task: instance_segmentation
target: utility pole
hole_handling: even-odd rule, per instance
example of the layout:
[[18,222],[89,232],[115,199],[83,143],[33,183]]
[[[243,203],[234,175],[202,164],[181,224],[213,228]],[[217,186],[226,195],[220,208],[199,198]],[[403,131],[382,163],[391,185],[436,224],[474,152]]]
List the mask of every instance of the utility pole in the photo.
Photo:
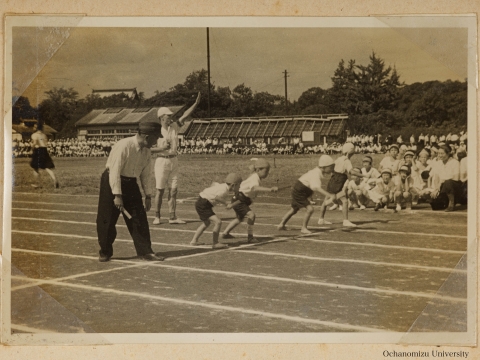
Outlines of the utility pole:
[[288,105],[287,88],[287,79],[288,75],[287,74],[287,70],[286,70],[282,73],[284,73],[285,83],[285,109],[287,115],[288,113]]
[[207,94],[208,110],[208,115],[209,119],[211,117],[210,102],[210,58],[209,39],[209,29],[207,26],[207,60],[208,78],[208,90]]

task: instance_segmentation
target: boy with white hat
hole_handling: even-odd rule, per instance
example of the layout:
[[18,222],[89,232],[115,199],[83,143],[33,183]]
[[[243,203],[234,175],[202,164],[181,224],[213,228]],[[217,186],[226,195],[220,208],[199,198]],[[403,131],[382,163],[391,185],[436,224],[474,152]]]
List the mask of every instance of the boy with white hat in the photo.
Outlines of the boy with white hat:
[[285,214],[277,228],[280,230],[286,230],[285,226],[291,217],[297,213],[300,208],[306,208],[306,213],[303,220],[301,233],[305,234],[309,234],[312,232],[307,228],[310,217],[313,213],[314,209],[309,199],[313,194],[314,190],[322,194],[327,198],[334,198],[334,196],[321,188],[321,182],[324,177],[324,174],[331,174],[334,166],[334,161],[329,155],[322,155],[319,160],[318,167],[315,168],[309,171],[298,179],[293,187],[292,194],[291,209]]
[[[242,181],[242,178],[233,172],[227,175],[225,182],[221,184],[217,183],[212,184],[209,188],[204,189],[200,194],[195,204],[196,211],[203,223],[198,228],[190,244],[196,246],[205,244],[197,242],[199,238],[212,222],[214,224],[213,233],[213,242],[212,249],[218,249],[227,248],[227,244],[222,244],[218,242],[220,230],[222,223],[221,219],[214,213],[212,209],[216,204],[221,203],[226,204],[228,195],[232,191],[237,192]],[[228,209],[232,208],[232,204],[229,204],[225,207]]]
[[235,238],[229,233],[246,218],[247,224],[247,231],[248,235],[247,240],[248,243],[255,243],[259,241],[253,237],[253,228],[256,216],[254,212],[249,207],[256,196],[258,192],[277,192],[279,187],[275,187],[270,188],[261,186],[261,180],[266,178],[268,176],[270,169],[270,164],[264,158],[256,159],[254,164],[248,168],[253,172],[247,179],[241,182],[238,192],[236,192],[231,206],[234,210],[236,214],[236,218],[229,223],[222,235],[222,239],[228,239]]
[[381,171],[381,178],[371,180],[369,183],[375,187],[369,191],[369,197],[375,204],[374,210],[377,211],[383,206],[387,211],[388,204],[392,198],[395,190],[395,185],[392,179],[392,171],[390,168],[386,168]]
[[[327,186],[327,191],[330,193],[335,195],[335,199],[340,200],[343,204],[342,210],[343,212],[343,226],[350,227],[355,227],[357,226],[348,220],[348,204],[346,200],[348,198],[347,189],[349,175],[354,174],[360,177],[365,177],[362,173],[354,171],[350,158],[354,155],[355,147],[352,143],[345,143],[342,148],[343,155],[335,160],[334,165],[333,174]],[[321,207],[321,212],[318,224],[321,225],[327,225],[332,223],[325,220],[326,207],[331,203],[331,198],[326,198]]]

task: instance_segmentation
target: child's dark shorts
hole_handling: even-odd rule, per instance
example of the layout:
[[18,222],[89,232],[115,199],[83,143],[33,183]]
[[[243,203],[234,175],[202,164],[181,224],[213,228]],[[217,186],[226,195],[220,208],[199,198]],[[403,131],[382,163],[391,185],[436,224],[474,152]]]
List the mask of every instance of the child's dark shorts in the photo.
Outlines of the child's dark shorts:
[[327,191],[332,194],[337,194],[342,191],[346,181],[348,180],[348,176],[346,174],[342,173],[334,172],[330,179],[330,180],[327,186]]
[[291,207],[294,209],[295,213],[300,209],[306,207],[310,204],[309,199],[313,194],[313,190],[304,185],[301,181],[297,180],[292,190],[291,196],[292,194]]
[[213,206],[208,200],[201,197],[199,197],[196,202],[195,204],[195,208],[197,212],[197,213],[202,221],[208,221],[210,217],[216,215],[213,211]]
[[242,192],[239,192],[235,194],[235,195],[232,199],[232,203],[238,200],[240,203],[232,207],[236,214],[237,219],[241,221],[245,218],[246,214],[251,211],[250,207],[249,206],[252,202],[252,201],[249,197],[245,196]]

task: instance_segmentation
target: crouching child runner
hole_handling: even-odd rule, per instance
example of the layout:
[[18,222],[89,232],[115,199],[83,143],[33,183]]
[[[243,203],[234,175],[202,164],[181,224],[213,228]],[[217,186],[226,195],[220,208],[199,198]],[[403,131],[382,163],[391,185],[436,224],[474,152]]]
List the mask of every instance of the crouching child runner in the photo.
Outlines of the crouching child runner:
[[[200,194],[195,204],[195,208],[200,218],[203,222],[197,229],[195,234],[190,244],[194,246],[203,245],[205,244],[198,242],[199,238],[212,222],[214,224],[213,233],[213,242],[212,249],[219,249],[226,248],[229,246],[218,242],[219,236],[222,223],[221,219],[213,212],[213,206],[219,203],[226,204],[230,191],[238,192],[239,187],[242,180],[240,176],[234,173],[231,173],[227,175],[225,182],[221,184],[215,183],[210,187],[203,190]],[[231,203],[226,206],[229,210],[232,206]]]
[[250,166],[252,173],[248,178],[241,183],[238,192],[236,192],[232,200],[232,207],[236,214],[236,218],[229,223],[222,235],[222,239],[228,239],[235,238],[229,233],[246,218],[247,223],[248,243],[255,243],[259,241],[253,237],[253,226],[255,222],[255,214],[249,207],[256,196],[258,192],[275,192],[279,190],[277,186],[270,188],[260,186],[260,182],[268,176],[270,169],[270,164],[265,159],[261,158],[255,161],[255,164]]
[[306,234],[313,233],[308,228],[308,223],[314,211],[314,209],[310,201],[311,195],[316,191],[333,200],[335,196],[322,189],[321,184],[324,174],[331,174],[334,166],[334,161],[329,155],[322,155],[319,160],[318,166],[300,177],[293,186],[292,193],[291,209],[283,216],[280,224],[277,226],[278,230],[286,230],[285,226],[291,217],[297,213],[299,209],[306,208],[306,212],[302,224],[301,233]]

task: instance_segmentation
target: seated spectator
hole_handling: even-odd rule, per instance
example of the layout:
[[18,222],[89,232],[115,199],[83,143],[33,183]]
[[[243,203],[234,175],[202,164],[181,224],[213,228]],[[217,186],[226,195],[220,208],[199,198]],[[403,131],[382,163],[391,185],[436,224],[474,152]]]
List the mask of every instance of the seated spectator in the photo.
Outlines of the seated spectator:
[[452,157],[451,150],[449,146],[441,146],[438,152],[438,156],[441,162],[436,168],[433,175],[435,178],[432,183],[434,187],[431,194],[432,200],[431,205],[433,210],[444,210],[448,212],[454,211],[454,207],[456,203],[465,202],[462,186],[462,182],[460,180],[460,165],[458,161]]

